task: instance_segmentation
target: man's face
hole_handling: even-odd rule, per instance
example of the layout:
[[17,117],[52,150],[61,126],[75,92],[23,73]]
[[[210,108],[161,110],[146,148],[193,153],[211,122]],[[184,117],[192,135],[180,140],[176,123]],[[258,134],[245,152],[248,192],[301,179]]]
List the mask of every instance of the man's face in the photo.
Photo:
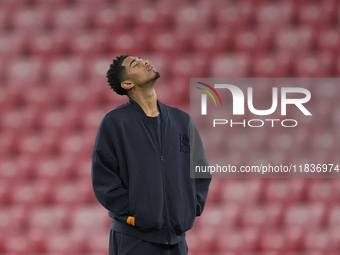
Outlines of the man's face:
[[151,66],[147,60],[144,60],[138,57],[129,56],[124,59],[124,60],[122,64],[126,69],[127,78],[126,79],[133,83],[136,86],[144,86],[153,85],[156,80],[160,77],[160,75],[153,66]]

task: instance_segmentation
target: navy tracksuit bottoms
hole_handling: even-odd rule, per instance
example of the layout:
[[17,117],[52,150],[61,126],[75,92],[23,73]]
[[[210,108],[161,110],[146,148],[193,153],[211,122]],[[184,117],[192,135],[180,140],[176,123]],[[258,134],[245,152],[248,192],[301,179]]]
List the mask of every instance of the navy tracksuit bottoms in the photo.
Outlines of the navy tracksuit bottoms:
[[109,251],[109,255],[188,255],[188,249],[185,238],[182,242],[174,245],[169,245],[152,243],[127,235],[111,230],[110,234]]

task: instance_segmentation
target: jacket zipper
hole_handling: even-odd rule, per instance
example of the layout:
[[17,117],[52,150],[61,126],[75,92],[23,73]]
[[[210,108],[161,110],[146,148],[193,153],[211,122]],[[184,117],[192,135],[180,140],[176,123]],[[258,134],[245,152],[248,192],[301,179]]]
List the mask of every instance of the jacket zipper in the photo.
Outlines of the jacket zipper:
[[[163,183],[163,191],[164,197],[163,195],[164,201],[165,218],[165,222],[167,229],[170,229],[169,217],[168,212],[167,204],[166,202],[167,200],[165,184],[163,168],[164,157],[163,156],[162,139],[162,133],[163,127],[162,129],[162,124],[161,122],[160,133],[160,141],[159,139],[160,145],[160,155],[161,167],[161,171]],[[169,244],[170,242],[170,237],[168,232],[167,235],[167,240],[165,244]]]

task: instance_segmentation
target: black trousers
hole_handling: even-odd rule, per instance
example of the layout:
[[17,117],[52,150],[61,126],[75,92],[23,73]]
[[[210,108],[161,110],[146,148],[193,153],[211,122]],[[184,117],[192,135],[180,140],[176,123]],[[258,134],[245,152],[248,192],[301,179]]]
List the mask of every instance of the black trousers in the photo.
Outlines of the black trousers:
[[111,230],[110,234],[109,251],[109,255],[188,255],[188,248],[185,239],[181,242],[177,244],[173,245],[169,245],[152,243],[145,241]]

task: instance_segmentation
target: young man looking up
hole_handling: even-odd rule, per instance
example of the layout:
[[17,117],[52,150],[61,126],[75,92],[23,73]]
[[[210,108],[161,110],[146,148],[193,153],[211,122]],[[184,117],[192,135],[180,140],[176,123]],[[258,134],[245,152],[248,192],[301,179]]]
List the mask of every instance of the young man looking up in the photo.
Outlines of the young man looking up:
[[[178,109],[163,104],[157,98],[154,86],[160,75],[148,61],[137,57],[122,55],[114,60],[107,73],[108,82],[113,90],[118,94],[128,96],[129,101],[111,110],[103,117],[98,130],[92,156],[92,182],[95,195],[99,202],[107,209],[112,220],[110,238],[109,255],[143,255],[164,254],[183,255],[188,253],[185,237],[185,232],[192,227],[196,216],[201,216],[206,200],[211,178],[190,178],[190,163],[194,160],[201,165],[208,164],[205,155],[201,140],[188,114]],[[195,148],[189,147],[189,139],[195,140]],[[196,156],[192,155],[192,150],[197,150]]]

